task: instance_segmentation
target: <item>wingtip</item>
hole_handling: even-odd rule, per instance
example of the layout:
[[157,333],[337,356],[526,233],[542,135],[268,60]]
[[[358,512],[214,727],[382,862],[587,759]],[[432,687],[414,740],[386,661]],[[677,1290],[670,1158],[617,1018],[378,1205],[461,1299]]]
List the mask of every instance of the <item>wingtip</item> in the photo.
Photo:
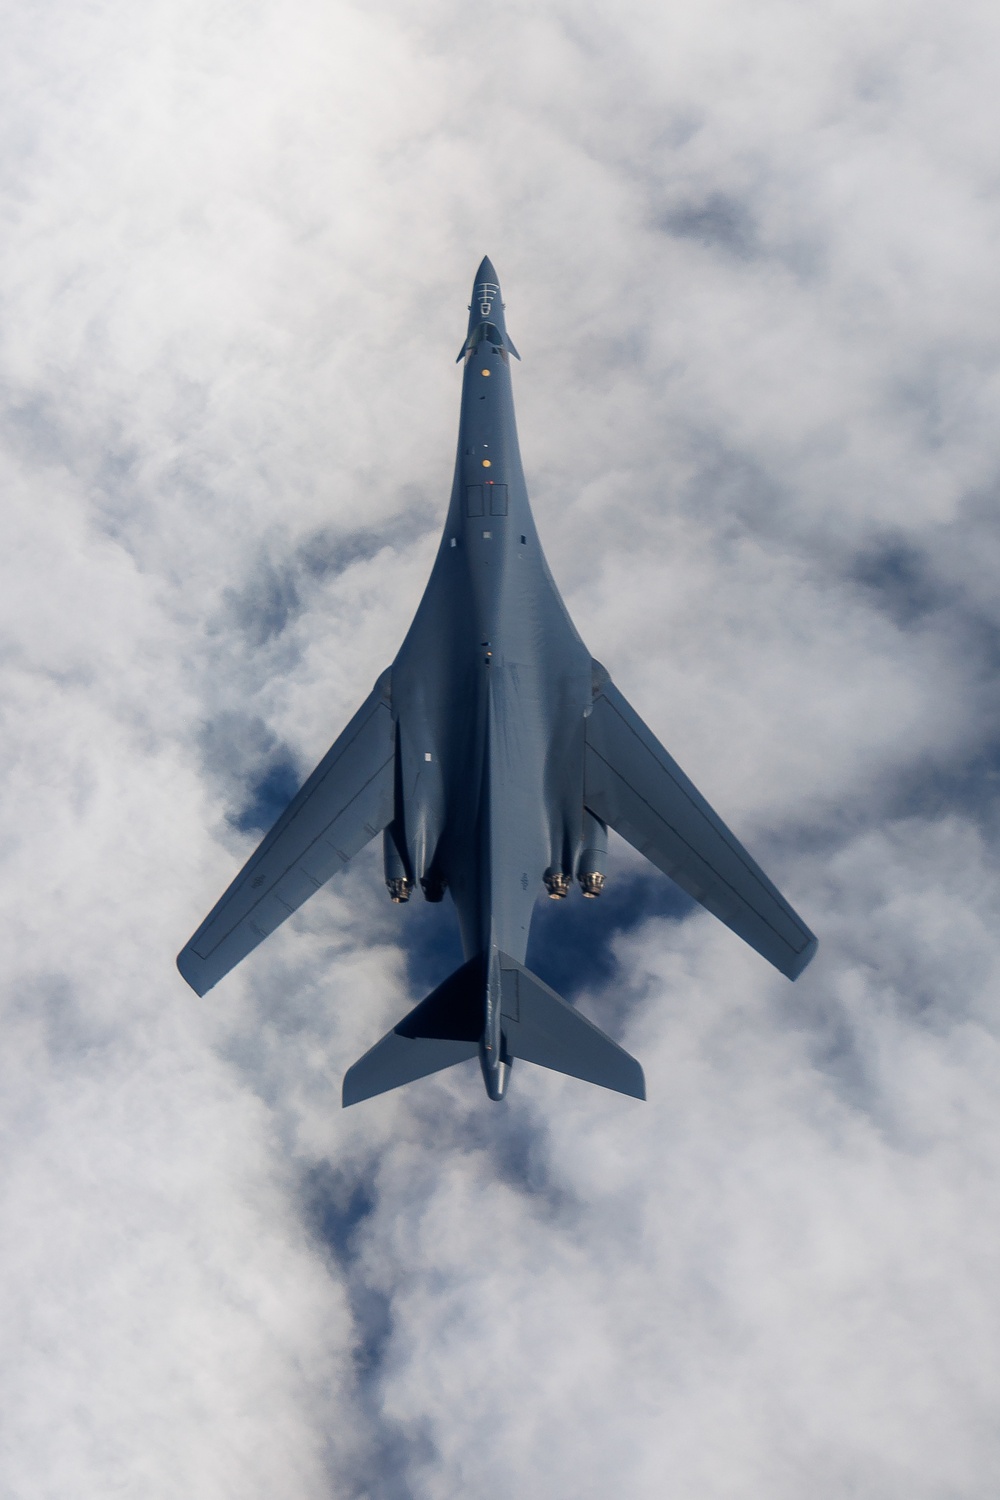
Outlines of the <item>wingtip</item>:
[[809,940],[786,971],[787,977],[794,982],[812,961],[816,954],[818,947],[818,939],[811,933]]
[[211,988],[211,984],[202,985],[195,966],[200,962],[194,954],[188,944],[176,957],[176,966],[181,976],[192,990],[201,998]]
[[647,1098],[645,1077],[641,1064],[627,1052],[625,1055],[633,1066],[629,1071],[631,1076],[627,1082],[623,1081],[616,1087],[616,1091],[626,1096],[645,1102]]

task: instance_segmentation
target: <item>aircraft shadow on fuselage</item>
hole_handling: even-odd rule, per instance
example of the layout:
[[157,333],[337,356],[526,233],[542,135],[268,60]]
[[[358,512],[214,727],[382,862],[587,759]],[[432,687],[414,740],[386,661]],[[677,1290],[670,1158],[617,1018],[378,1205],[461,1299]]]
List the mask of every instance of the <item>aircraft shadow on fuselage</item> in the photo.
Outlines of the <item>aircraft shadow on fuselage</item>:
[[[620,1036],[634,1007],[633,996],[613,983],[621,970],[613,948],[616,939],[652,919],[682,922],[698,905],[677,887],[657,875],[631,870],[615,871],[612,854],[609,881],[599,899],[585,899],[578,890],[559,902],[540,896],[535,908],[527,954],[527,966],[565,998],[575,1003],[581,994],[599,992],[586,1010],[605,1029]],[[414,900],[400,912],[397,939],[405,952],[409,993],[418,1000],[461,964],[463,956],[456,919],[447,902],[437,905]]]

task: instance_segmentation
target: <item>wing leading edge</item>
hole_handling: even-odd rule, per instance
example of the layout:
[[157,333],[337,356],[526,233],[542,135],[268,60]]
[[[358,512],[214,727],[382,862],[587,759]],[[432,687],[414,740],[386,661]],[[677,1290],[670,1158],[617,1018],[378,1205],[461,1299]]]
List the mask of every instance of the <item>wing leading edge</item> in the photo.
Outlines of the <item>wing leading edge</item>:
[[593,708],[585,723],[585,805],[791,980],[797,977],[811,960],[818,941],[601,669],[599,674]]
[[386,673],[179,955],[176,963],[183,977],[200,996],[211,988],[390,822],[393,815],[395,739],[389,701],[389,679]]

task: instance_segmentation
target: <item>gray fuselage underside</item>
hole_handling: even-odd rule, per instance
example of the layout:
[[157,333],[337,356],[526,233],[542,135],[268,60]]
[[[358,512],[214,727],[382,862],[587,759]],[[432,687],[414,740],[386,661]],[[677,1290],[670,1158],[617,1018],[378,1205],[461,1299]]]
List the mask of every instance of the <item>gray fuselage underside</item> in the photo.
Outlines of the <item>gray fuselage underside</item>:
[[564,870],[572,876],[582,836],[584,717],[592,701],[591,658],[567,613],[542,553],[529,504],[519,451],[507,352],[484,337],[466,356],[455,480],[442,541],[424,596],[391,670],[392,707],[398,734],[397,825],[414,879],[430,875],[447,883],[456,906],[466,958],[497,947],[523,962],[533,906],[546,870]]

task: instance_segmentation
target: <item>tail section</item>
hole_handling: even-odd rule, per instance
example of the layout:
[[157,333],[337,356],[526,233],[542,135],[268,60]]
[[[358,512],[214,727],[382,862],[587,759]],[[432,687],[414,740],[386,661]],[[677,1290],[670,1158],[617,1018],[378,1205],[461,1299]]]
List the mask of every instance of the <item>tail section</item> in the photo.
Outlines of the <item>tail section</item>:
[[[646,1098],[641,1065],[590,1021],[513,958],[499,952],[501,1058],[505,1083],[511,1062],[515,1057],[639,1099]],[[490,967],[482,953],[457,970],[347,1071],[343,1084],[343,1106],[354,1104],[476,1056],[484,1058],[486,995]]]
[[483,1030],[483,959],[481,954],[458,969],[349,1069],[343,1081],[342,1100],[344,1108],[476,1056]]
[[639,1099],[646,1098],[643,1070],[634,1058],[527,969],[505,954],[501,954],[502,1030],[509,1055]]

